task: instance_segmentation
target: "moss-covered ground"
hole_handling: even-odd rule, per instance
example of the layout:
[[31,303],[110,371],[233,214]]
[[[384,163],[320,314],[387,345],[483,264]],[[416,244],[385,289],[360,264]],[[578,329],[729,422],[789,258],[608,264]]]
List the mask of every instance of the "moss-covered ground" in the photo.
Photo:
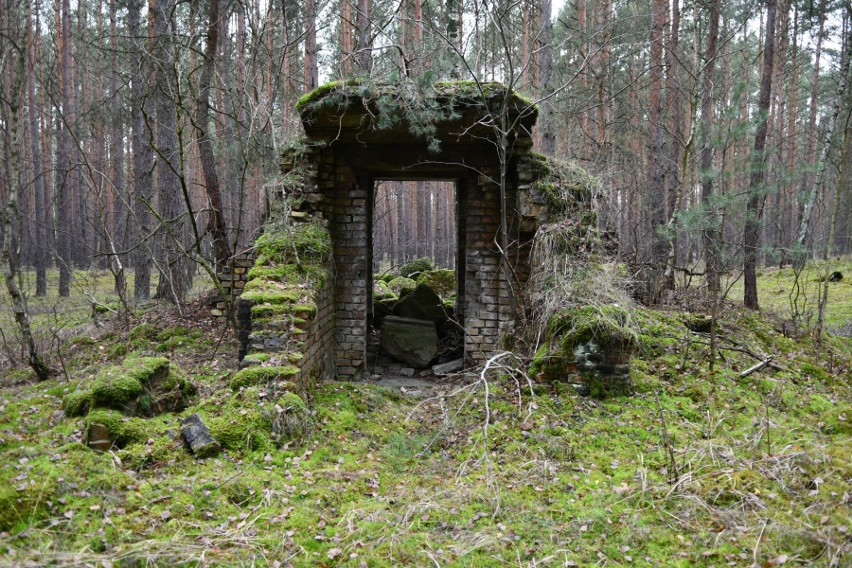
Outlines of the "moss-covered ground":
[[[129,334],[103,328],[77,339],[66,360],[67,374],[39,384],[3,379],[0,409],[0,565],[193,566],[591,566],[841,566],[850,564],[850,495],[852,491],[852,347],[848,339],[830,338],[819,349],[807,335],[789,339],[773,321],[728,305],[721,326],[723,353],[710,372],[705,337],[688,331],[680,314],[640,309],[633,314],[638,347],[631,371],[635,395],[599,401],[581,397],[562,383],[538,383],[500,371],[422,390],[417,397],[371,384],[331,383],[320,385],[307,402],[311,413],[305,417],[297,395],[250,386],[232,391],[235,345],[218,342],[214,327],[195,314],[152,313]],[[62,397],[93,380],[100,368],[121,362],[129,355],[167,357],[191,376],[199,391],[184,412],[137,420],[124,448],[98,454],[82,445],[83,418],[68,418],[62,412]],[[223,454],[204,460],[193,459],[176,436],[181,418],[197,411],[223,444]],[[772,358],[776,366],[740,377],[757,359],[745,351]]]
[[[812,325],[816,324],[820,290],[823,286],[824,275],[826,266],[824,262],[807,264],[798,276],[799,287],[795,286],[797,276],[794,270],[788,264],[785,268],[769,267],[761,268],[758,280],[758,292],[761,308],[772,312],[784,318],[791,319],[797,312],[803,323]],[[833,330],[848,328],[847,335],[852,333],[852,258],[840,258],[829,261],[829,274],[839,270],[844,278],[836,282],[829,282],[825,325],[826,329]],[[739,278],[730,284],[729,298],[741,302],[743,295],[743,280]]]

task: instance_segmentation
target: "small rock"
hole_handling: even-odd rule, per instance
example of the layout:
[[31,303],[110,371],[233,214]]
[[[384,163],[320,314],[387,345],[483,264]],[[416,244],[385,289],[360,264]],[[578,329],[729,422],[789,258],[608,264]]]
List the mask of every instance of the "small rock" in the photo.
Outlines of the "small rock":
[[415,369],[408,367],[404,367],[398,370],[399,374],[406,377],[412,377],[415,373]]
[[463,368],[464,361],[463,358],[460,358],[455,360],[440,364],[432,366],[432,372],[436,375],[443,375],[459,371]]

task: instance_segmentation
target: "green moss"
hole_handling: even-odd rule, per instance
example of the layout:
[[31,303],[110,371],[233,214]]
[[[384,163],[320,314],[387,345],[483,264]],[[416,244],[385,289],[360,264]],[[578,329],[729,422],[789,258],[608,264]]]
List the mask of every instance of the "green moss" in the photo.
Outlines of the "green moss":
[[108,368],[100,373],[91,386],[91,397],[93,406],[102,406],[110,408],[125,409],[143,393],[143,387],[137,378],[128,375],[123,367],[117,366]]
[[604,349],[628,349],[634,346],[638,340],[636,334],[633,330],[629,311],[618,306],[611,305],[607,306],[588,306],[564,310],[552,318],[548,325],[549,333],[562,338],[562,346],[567,350],[572,350],[575,346],[592,341]]
[[346,85],[346,81],[332,81],[322,85],[300,97],[296,104],[296,110],[301,113],[310,105],[318,101],[326,96],[339,87],[342,87]]
[[244,357],[243,361],[250,363],[262,363],[267,361],[270,359],[270,355],[266,353],[250,353]]
[[158,329],[153,325],[149,323],[143,323],[136,326],[129,332],[129,340],[151,340],[155,339],[158,333]]
[[393,292],[385,281],[379,279],[374,281],[373,288],[373,295],[374,299],[379,300],[384,299],[391,298],[395,296],[394,292]]
[[283,410],[292,410],[307,411],[308,409],[304,401],[299,395],[292,391],[288,391],[278,398],[277,403]]
[[164,357],[129,357],[121,364],[127,376],[136,379],[140,384],[145,385],[158,375],[163,376],[169,373],[169,360]]
[[100,424],[106,427],[115,443],[120,448],[132,443],[145,442],[151,435],[151,428],[146,420],[139,418],[127,417],[118,411],[106,409],[96,408],[87,415],[84,422],[87,427],[92,424]]
[[277,227],[269,227],[265,233],[259,237],[255,244],[258,257],[262,256],[265,263],[272,265],[298,264],[305,265],[321,265],[331,260],[331,238],[327,229],[317,223],[309,222]]
[[403,264],[399,269],[399,274],[404,277],[410,277],[413,275],[434,270],[435,268],[431,259],[427,257],[423,257],[414,259]]
[[444,302],[448,299],[450,295],[455,292],[456,284],[456,278],[455,271],[451,269],[440,269],[438,270],[433,270],[421,273],[417,280],[417,284],[424,284],[430,287]]
[[592,195],[600,189],[600,182],[583,168],[573,162],[567,162],[535,153],[531,153],[524,158],[533,170],[534,182],[529,186],[532,192],[539,192],[546,197],[553,213],[563,214],[582,211],[584,216],[582,225],[587,226],[594,226],[595,218],[593,213],[589,209]]
[[[294,302],[298,301],[298,295],[296,292],[284,290],[279,291],[275,291],[259,289],[251,289],[243,293],[241,297],[247,300],[251,300],[259,304],[265,303],[274,305]],[[256,280],[249,283],[256,282],[260,282]]]
[[88,389],[81,389],[70,393],[64,397],[62,405],[65,416],[72,417],[82,416],[86,414],[91,406],[92,402],[92,392]]
[[276,366],[266,367],[254,366],[243,369],[236,373],[230,383],[231,390],[236,390],[247,387],[265,384],[274,381],[278,381],[296,376],[300,372],[297,367],[291,365],[289,366]]
[[388,283],[388,286],[393,293],[397,295],[401,294],[403,290],[412,291],[416,288],[417,284],[414,280],[406,277],[396,277]]

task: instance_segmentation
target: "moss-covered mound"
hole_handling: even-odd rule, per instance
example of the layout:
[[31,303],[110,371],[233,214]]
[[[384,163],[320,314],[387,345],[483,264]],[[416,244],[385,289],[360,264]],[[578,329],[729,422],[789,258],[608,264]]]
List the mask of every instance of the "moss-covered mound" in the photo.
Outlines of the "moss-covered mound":
[[391,292],[396,295],[399,296],[406,292],[410,292],[417,288],[417,282],[410,278],[399,276],[394,278],[388,283],[388,287]]
[[195,394],[195,386],[176,368],[169,364],[169,360],[163,357],[127,357],[121,365],[106,367],[87,385],[65,396],[63,400],[63,410],[66,416],[72,417],[87,415],[93,408],[112,409],[127,415],[149,416],[166,412],[179,411],[186,407],[189,398]]
[[[265,389],[254,387],[248,387],[232,393],[222,390],[192,409],[198,413],[213,435],[226,450],[251,452],[255,451],[268,452],[278,445],[305,431],[309,422],[309,411],[303,399],[295,393],[290,391],[281,392],[278,396],[270,397]],[[302,427],[295,427],[296,415]]]
[[256,267],[276,267],[280,265],[296,265],[286,270],[293,275],[297,277],[304,275],[299,273],[299,269],[304,270],[304,265],[321,265],[329,261],[331,257],[331,239],[328,230],[318,223],[312,222],[290,224],[286,223],[275,223],[268,226],[266,231],[257,240],[255,244],[257,255]]
[[628,311],[617,306],[587,306],[562,311],[549,322],[546,339],[541,348],[537,351],[530,367],[530,374],[544,382],[566,382],[580,385],[581,391],[601,398],[630,392],[628,362],[637,342]]
[[416,278],[421,274],[435,269],[434,264],[430,258],[426,257],[423,257],[414,259],[403,264],[399,267],[398,274],[404,277],[417,279]]
[[595,218],[591,206],[592,195],[600,189],[600,181],[577,164],[534,153],[530,153],[522,158],[532,171],[532,181],[528,189],[533,193],[545,197],[552,217],[563,217],[570,214],[574,218],[579,212],[580,216],[573,219],[584,225],[595,225]]

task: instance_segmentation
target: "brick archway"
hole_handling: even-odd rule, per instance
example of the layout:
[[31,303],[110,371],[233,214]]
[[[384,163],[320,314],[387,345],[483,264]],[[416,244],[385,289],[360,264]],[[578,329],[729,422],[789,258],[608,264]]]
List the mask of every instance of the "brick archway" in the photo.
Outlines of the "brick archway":
[[[530,152],[537,108],[499,85],[441,84],[430,100],[445,112],[445,118],[434,120],[430,135],[414,135],[410,119],[383,120],[382,113],[394,112],[369,101],[399,95],[389,86],[369,100],[357,86],[337,83],[321,87],[300,101],[299,110],[308,140],[298,161],[307,160],[313,182],[296,201],[296,214],[321,219],[327,226],[332,237],[333,259],[333,374],[342,379],[359,377],[365,367],[370,292],[372,288],[372,214],[375,180],[409,179],[453,181],[456,185],[458,315],[465,330],[465,359],[471,363],[482,361],[499,346],[502,337],[510,331],[521,298],[519,291],[529,270],[529,244],[545,202],[526,192],[535,171],[524,159]],[[504,211],[511,247],[501,252],[498,235]],[[509,126],[496,129],[496,116]]]

